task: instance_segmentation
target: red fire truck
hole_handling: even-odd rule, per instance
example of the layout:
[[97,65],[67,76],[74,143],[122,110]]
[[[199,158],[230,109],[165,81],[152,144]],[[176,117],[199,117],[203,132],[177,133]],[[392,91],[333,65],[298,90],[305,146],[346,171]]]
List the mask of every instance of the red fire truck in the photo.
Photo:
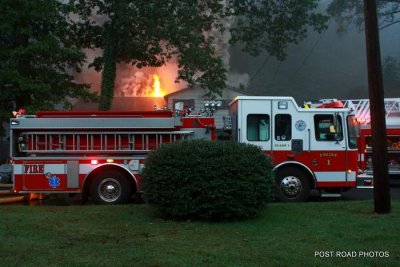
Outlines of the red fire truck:
[[[357,188],[373,188],[372,163],[372,138],[370,120],[369,99],[356,99],[354,100],[344,100],[343,102],[345,106],[354,110],[357,119],[360,125],[360,131],[358,143],[359,151],[359,169],[361,173],[358,177],[357,182]],[[386,128],[388,151],[388,170],[391,184],[399,184],[400,180],[399,178],[400,174],[400,98],[385,98],[384,102],[386,113]]]
[[21,115],[10,120],[10,151],[12,163],[12,174],[13,192],[18,193],[81,193],[85,196],[90,195],[95,203],[104,203],[109,204],[126,202],[134,193],[139,191],[141,187],[141,172],[146,154],[163,144],[183,140],[202,138],[215,140],[215,130],[214,119],[208,118],[176,116],[170,111],[126,112],[99,112],[50,111],[48,112],[38,112],[35,116]]
[[[140,180],[146,154],[163,144],[183,140],[201,138],[215,140],[214,118],[183,116],[176,116],[170,111],[126,112],[90,112],[54,111],[52,112],[38,112],[35,116],[21,115],[10,120],[10,145],[12,165],[12,177],[13,191],[17,193],[81,193],[85,196],[90,196],[97,203],[122,203],[127,201],[133,193],[138,192],[142,186]],[[230,105],[230,119],[224,120],[231,123],[225,127],[230,128],[234,140],[259,146],[266,154],[270,155],[275,165],[277,190],[277,198],[283,201],[305,201],[312,190],[324,190],[329,193],[339,193],[356,186],[357,154],[355,123],[354,115],[350,109],[339,107],[334,103],[316,108],[300,108],[292,97],[237,97]]]
[[344,107],[340,102],[334,101],[319,104],[316,108],[300,108],[292,97],[258,97],[242,96],[236,98],[230,105],[233,138],[239,142],[253,144],[261,147],[266,154],[270,155],[275,165],[277,194],[276,198],[285,201],[301,201],[307,199],[311,190],[315,189],[319,191],[323,190],[331,194],[337,194],[356,186],[356,177],[358,164],[357,159],[357,125],[353,110]]

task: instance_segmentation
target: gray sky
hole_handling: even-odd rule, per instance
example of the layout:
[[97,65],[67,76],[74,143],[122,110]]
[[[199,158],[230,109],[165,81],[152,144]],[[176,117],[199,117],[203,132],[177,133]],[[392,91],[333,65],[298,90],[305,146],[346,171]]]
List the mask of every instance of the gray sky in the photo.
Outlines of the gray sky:
[[[327,31],[321,35],[310,31],[308,36],[301,44],[289,46],[287,60],[280,62],[271,58],[258,74],[251,80],[247,91],[257,94],[268,95],[285,95],[294,96],[300,103],[305,100],[325,98],[368,98],[365,42],[364,31],[359,31],[355,26],[340,36],[336,33],[337,23],[332,20]],[[232,71],[245,72],[252,78],[268,56],[264,55],[254,58],[242,53],[237,49],[232,49],[231,58]],[[386,56],[400,57],[400,25],[394,25],[380,32],[382,61]],[[400,97],[400,87],[398,96],[392,94],[390,97]]]

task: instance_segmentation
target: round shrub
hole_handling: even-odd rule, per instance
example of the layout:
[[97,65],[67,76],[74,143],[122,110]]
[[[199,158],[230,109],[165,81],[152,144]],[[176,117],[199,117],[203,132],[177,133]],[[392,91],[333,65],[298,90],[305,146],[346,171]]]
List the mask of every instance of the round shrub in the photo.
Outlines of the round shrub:
[[162,217],[181,220],[190,219],[230,220],[247,218],[256,216],[265,206],[268,201],[272,198],[274,185],[271,161],[257,146],[232,142],[214,142],[202,140],[194,140],[165,145],[150,154],[146,160],[146,164],[143,174],[143,188],[145,201],[154,206]]

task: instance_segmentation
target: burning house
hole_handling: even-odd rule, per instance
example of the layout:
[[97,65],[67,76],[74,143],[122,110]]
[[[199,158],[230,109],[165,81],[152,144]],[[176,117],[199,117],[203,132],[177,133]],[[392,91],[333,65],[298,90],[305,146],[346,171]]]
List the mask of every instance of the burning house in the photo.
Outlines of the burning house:
[[[204,106],[205,99],[203,97],[205,93],[204,89],[197,87],[189,88],[187,84],[182,81],[176,84],[175,80],[178,72],[178,66],[174,60],[161,67],[157,68],[146,67],[138,69],[129,64],[119,64],[117,68],[117,73],[113,100],[111,110],[125,110],[144,111],[153,110],[155,106],[162,108],[166,107],[171,110],[176,102],[184,102],[184,106],[194,109],[194,113],[199,113]],[[218,99],[222,104],[215,113],[216,122],[217,128],[222,128],[223,123],[222,118],[228,114],[228,103],[237,96],[247,95],[245,93],[237,90],[230,86],[233,80],[228,77],[227,88],[223,90],[222,96]],[[83,74],[79,77],[79,81],[91,84],[94,90],[99,90],[100,86],[101,74],[91,69],[86,69]],[[98,110],[98,103],[84,103],[81,101],[73,104],[73,110]],[[237,80],[233,84],[240,84]]]

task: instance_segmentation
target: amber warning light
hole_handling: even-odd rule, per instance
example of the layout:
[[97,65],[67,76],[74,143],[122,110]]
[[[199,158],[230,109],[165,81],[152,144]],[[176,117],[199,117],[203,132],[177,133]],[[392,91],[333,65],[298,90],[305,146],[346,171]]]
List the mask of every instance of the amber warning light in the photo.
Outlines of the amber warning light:
[[27,112],[23,109],[19,109],[18,111],[13,111],[13,113],[12,111],[13,117],[17,117],[21,115],[25,115],[26,113]]

